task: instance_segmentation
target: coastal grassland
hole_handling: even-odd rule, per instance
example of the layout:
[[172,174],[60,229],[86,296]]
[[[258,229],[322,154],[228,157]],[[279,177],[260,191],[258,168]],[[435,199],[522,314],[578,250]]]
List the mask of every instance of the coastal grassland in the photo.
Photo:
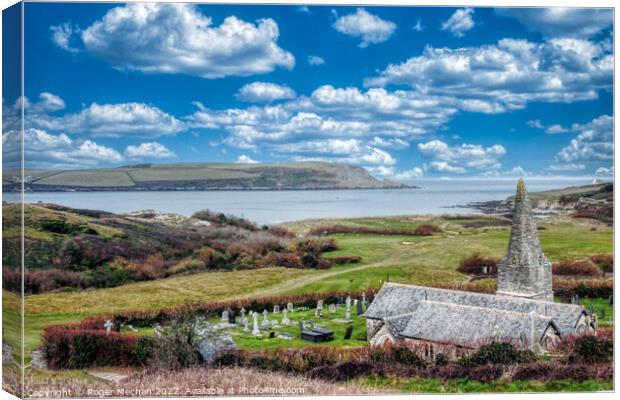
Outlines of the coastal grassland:
[[409,393],[512,393],[535,392],[579,392],[612,391],[614,387],[612,381],[587,380],[580,382],[569,380],[562,380],[543,382],[533,380],[523,381],[511,381],[498,380],[487,383],[483,383],[467,379],[450,380],[444,381],[436,379],[422,378],[378,377],[374,376],[353,381],[356,383],[369,386],[379,392],[386,390],[394,390],[404,394]]
[[83,171],[63,171],[56,174],[52,174],[33,181],[38,185],[42,185],[61,186],[66,185],[88,187],[130,187],[136,185],[125,170],[87,170]]
[[[78,320],[87,316],[109,314],[127,311],[153,310],[198,302],[312,292],[377,288],[389,277],[390,281],[418,284],[446,284],[463,282],[468,277],[457,272],[456,268],[461,258],[477,252],[494,257],[501,257],[506,250],[510,227],[502,217],[474,216],[452,217],[400,217],[305,221],[285,225],[299,234],[321,225],[334,224],[410,228],[414,229],[421,224],[435,224],[443,231],[432,236],[361,234],[339,234],[330,236],[336,240],[340,250],[327,254],[331,257],[344,256],[362,256],[362,262],[323,270],[268,268],[257,270],[222,272],[209,272],[125,285],[119,287],[75,292],[58,292],[26,296],[26,350],[28,356],[30,350],[38,345],[43,327],[53,324]],[[582,220],[549,219],[539,223],[542,246],[551,261],[588,257],[594,254],[613,252],[613,232],[611,227]]]

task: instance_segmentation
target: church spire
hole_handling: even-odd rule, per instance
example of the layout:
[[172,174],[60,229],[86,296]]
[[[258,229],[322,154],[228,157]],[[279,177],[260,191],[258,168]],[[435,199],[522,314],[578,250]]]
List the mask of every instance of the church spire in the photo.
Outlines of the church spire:
[[514,200],[514,207],[511,232],[508,250],[498,266],[498,286],[497,293],[502,294],[541,299],[553,300],[551,276],[551,264],[545,256],[540,245],[536,223],[532,215],[532,206],[526,189],[524,180],[520,179],[517,184],[516,192]]

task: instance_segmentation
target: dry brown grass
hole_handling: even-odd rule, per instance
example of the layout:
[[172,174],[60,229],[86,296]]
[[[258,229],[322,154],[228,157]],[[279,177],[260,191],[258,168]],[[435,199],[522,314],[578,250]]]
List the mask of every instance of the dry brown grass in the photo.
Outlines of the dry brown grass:
[[198,397],[213,396],[286,396],[374,394],[374,388],[348,383],[344,384],[334,384],[280,373],[264,372],[241,368],[219,369],[210,369],[201,367],[172,371],[167,370],[139,372],[117,383],[110,382],[95,378],[82,371],[42,372],[27,372],[26,383],[26,393],[46,393],[50,396],[60,393],[65,397],[173,397],[194,396]]

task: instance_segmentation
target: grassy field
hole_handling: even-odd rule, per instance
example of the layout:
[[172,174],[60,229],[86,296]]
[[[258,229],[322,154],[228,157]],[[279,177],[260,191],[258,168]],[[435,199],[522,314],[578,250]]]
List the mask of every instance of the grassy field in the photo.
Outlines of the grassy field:
[[442,380],[422,378],[371,377],[358,380],[357,383],[369,386],[379,391],[387,389],[396,390],[404,394],[409,393],[512,393],[535,392],[580,392],[613,391],[613,382],[608,382],[589,380],[578,382],[568,380],[544,382],[534,381],[517,381],[511,382],[499,380],[488,383],[482,383],[467,379],[440,381]]
[[[129,284],[120,287],[76,292],[47,293],[26,297],[26,354],[39,344],[41,331],[46,326],[63,322],[76,321],[87,316],[137,310],[149,310],[207,301],[266,296],[304,292],[377,288],[389,277],[390,281],[419,284],[456,283],[464,281],[467,277],[455,271],[460,258],[478,252],[499,258],[506,250],[510,226],[497,226],[497,219],[479,216],[458,218],[418,217],[371,218],[336,221],[308,221],[290,224],[290,228],[302,233],[313,227],[335,222],[352,225],[414,228],[422,223],[432,223],[442,227],[442,233],[429,237],[406,236],[343,234],[333,235],[340,248],[330,256],[362,256],[362,263],[336,267],[325,270],[299,270],[276,268],[256,270],[194,274],[147,282]],[[612,228],[582,220],[547,220],[539,224],[543,229],[540,233],[543,250],[552,261],[585,257],[599,253],[613,252]],[[13,344],[17,338],[5,329],[5,339]]]

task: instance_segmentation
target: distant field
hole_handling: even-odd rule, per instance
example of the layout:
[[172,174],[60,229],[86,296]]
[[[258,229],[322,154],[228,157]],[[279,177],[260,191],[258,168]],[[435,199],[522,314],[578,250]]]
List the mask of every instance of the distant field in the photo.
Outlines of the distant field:
[[[419,284],[452,283],[463,282],[467,277],[455,271],[460,258],[477,252],[496,257],[503,255],[506,250],[509,234],[509,226],[494,226],[498,220],[492,217],[468,216],[462,218],[424,217],[373,218],[328,221],[332,223],[372,226],[414,228],[422,223],[433,223],[443,228],[442,233],[427,237],[395,235],[343,234],[333,235],[340,248],[329,256],[362,256],[362,263],[321,270],[310,270],[271,268],[257,270],[205,273],[126,285],[120,287],[79,292],[47,293],[26,297],[26,320],[27,352],[38,345],[41,332],[45,326],[66,321],[76,321],[86,316],[134,310],[151,310],[197,302],[309,292],[377,288],[389,277],[390,281]],[[585,257],[599,253],[611,253],[613,249],[613,231],[610,227],[581,220],[546,220],[539,223],[541,240],[544,251],[552,261]],[[325,221],[305,221],[287,225],[300,232],[329,222]]]
[[117,171],[108,171],[87,170],[83,171],[68,171],[55,174],[43,178],[36,181],[37,185],[65,185],[90,187],[94,186],[107,187],[127,187],[135,185],[126,172],[121,170]]
[[147,169],[132,169],[127,172],[135,182],[162,181],[197,180],[214,179],[212,180],[224,179],[255,178],[261,176],[258,174],[245,172],[240,170],[209,168],[183,168],[163,169],[159,168]]

